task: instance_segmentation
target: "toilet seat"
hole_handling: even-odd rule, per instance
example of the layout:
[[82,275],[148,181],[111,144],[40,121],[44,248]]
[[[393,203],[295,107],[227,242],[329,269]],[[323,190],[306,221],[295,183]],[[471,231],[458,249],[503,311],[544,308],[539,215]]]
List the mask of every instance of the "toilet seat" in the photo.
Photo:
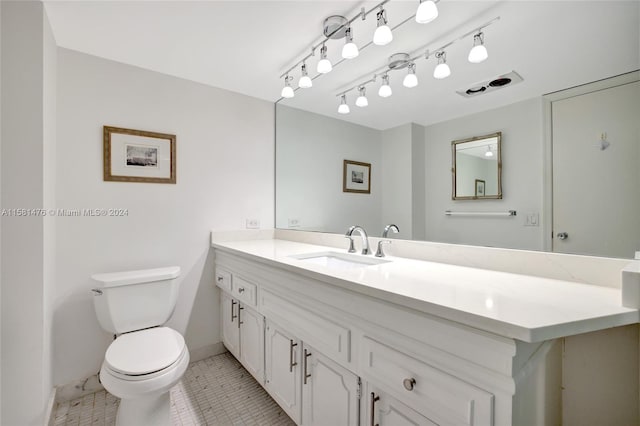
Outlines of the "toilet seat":
[[182,358],[187,350],[184,339],[180,333],[168,327],[157,327],[124,334],[116,338],[106,351],[104,363],[106,368],[114,375],[129,380],[145,380],[162,373]]

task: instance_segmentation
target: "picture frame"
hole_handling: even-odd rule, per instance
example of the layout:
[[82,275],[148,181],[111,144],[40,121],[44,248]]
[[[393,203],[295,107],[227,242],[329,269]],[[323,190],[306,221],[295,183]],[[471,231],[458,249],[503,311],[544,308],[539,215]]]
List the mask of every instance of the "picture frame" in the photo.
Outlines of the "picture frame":
[[363,162],[344,159],[343,164],[343,192],[355,193],[370,194],[371,188],[370,182],[371,178],[371,164]]
[[176,184],[176,135],[108,126],[103,126],[103,181]]
[[484,197],[485,195],[485,180],[475,179],[475,196],[478,197]]

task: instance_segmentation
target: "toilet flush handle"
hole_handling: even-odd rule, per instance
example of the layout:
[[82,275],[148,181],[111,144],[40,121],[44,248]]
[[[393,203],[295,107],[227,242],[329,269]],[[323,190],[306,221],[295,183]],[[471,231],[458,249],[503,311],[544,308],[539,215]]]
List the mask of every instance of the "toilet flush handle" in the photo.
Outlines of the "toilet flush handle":
[[94,296],[101,296],[103,293],[103,291],[99,289],[94,289],[96,288],[90,290],[94,293]]

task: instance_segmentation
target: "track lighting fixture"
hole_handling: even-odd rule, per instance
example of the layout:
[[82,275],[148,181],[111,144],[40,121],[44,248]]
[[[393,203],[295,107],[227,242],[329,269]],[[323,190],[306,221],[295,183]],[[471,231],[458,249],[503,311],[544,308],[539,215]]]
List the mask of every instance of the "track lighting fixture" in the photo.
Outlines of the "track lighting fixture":
[[327,58],[327,49],[326,45],[323,44],[323,45],[320,52],[321,54],[321,58],[317,65],[317,72],[323,74],[329,73],[332,69],[332,65],[331,63]]
[[484,157],[493,157],[494,154],[493,153],[491,149],[491,145],[487,146],[487,150],[484,155],[486,156]]
[[433,76],[437,79],[443,79],[447,77],[452,73],[449,67],[446,63],[446,52],[442,51],[438,51],[435,55],[438,61],[438,64],[434,70]]
[[382,78],[382,84],[378,92],[379,96],[380,96],[384,98],[388,97],[392,95],[392,90],[389,84],[389,78],[388,74],[385,73]]
[[355,102],[356,106],[360,107],[364,107],[368,106],[368,100],[366,96],[366,90],[365,86],[361,86],[358,88],[359,94],[359,95]]
[[380,10],[377,14],[377,27],[374,33],[373,42],[374,44],[382,46],[388,44],[393,40],[393,36],[391,30],[387,24],[386,12],[384,8],[381,6]]
[[416,22],[423,24],[428,23],[432,21],[438,17],[438,10],[436,5],[434,1],[430,0],[425,1],[421,0],[417,10],[415,17]]
[[488,58],[488,53],[486,48],[484,45],[484,33],[481,31],[474,35],[474,41],[473,46],[469,53],[468,57],[468,61],[472,63],[480,63]]
[[311,88],[313,84],[311,79],[308,75],[305,62],[304,64],[303,62],[301,69],[301,76],[299,80],[298,85],[300,88]]
[[416,65],[413,62],[408,65],[408,73],[405,77],[403,81],[403,86],[410,88],[416,87],[418,85],[418,81],[417,77],[415,73],[415,69]]
[[343,114],[348,114],[350,111],[350,109],[347,103],[346,98],[346,94],[343,94],[341,97],[341,102],[338,109],[338,113]]
[[353,37],[351,27],[347,27],[345,34],[345,44],[342,50],[342,57],[345,59],[353,59],[359,55],[359,51],[357,45],[353,41]]
[[284,98],[293,98],[295,94],[294,95],[294,91],[291,86],[290,83],[293,78],[288,75],[286,75],[285,80],[285,84],[281,92],[281,96]]

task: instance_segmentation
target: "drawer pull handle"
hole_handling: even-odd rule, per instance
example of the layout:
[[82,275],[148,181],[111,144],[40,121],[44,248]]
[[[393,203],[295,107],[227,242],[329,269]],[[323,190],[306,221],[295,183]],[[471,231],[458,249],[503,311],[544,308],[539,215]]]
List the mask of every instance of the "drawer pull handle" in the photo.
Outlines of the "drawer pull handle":
[[241,312],[244,308],[238,302],[238,329],[243,323],[243,321],[241,319]]
[[381,398],[378,396],[376,396],[374,392],[371,392],[370,416],[370,425],[373,426],[379,426],[375,421],[375,403]]
[[405,378],[403,381],[403,385],[406,390],[408,391],[412,391],[414,388],[416,384],[416,380],[413,378]]
[[231,321],[233,324],[234,319],[237,318],[237,315],[234,315],[234,307],[238,302],[232,299],[231,302]]
[[307,379],[311,377],[311,374],[307,374],[308,357],[312,355],[311,352],[307,352],[307,349],[304,349],[304,382],[305,386],[307,383]]
[[243,293],[245,290],[245,288],[244,287],[240,287],[238,290],[239,293]]
[[297,366],[297,362],[294,362],[294,347],[295,347],[299,344],[295,343],[291,338],[290,341],[290,364],[289,368],[290,372],[293,372],[293,367],[296,366]]

